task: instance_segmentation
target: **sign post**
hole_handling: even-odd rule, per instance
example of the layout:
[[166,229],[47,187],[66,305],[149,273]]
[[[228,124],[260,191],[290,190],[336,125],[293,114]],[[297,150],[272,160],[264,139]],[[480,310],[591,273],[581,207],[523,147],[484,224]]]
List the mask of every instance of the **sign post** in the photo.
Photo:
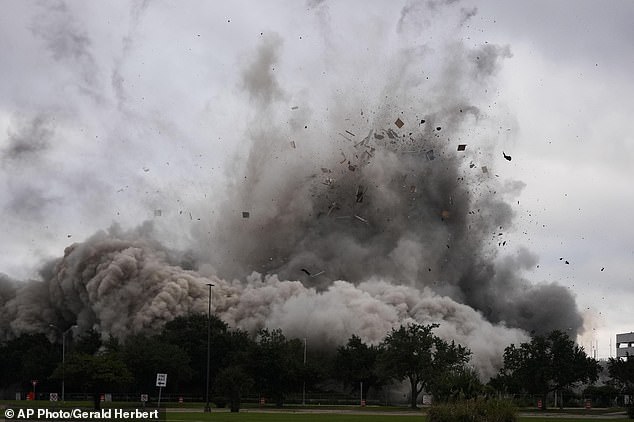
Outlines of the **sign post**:
[[159,392],[157,408],[160,408],[160,405],[162,388],[166,386],[167,378],[167,374],[161,373],[157,373],[156,382],[156,386],[159,387]]
[[40,382],[37,380],[33,380],[31,381],[33,388],[33,400],[36,400],[36,385]]

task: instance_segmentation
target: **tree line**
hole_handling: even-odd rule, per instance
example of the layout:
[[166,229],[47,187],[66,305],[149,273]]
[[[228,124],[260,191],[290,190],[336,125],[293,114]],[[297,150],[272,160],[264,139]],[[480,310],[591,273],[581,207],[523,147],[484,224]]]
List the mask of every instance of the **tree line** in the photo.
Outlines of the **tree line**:
[[[411,406],[416,407],[423,392],[432,395],[435,401],[445,402],[493,395],[526,393],[541,396],[545,407],[547,395],[597,381],[600,365],[562,331],[533,336],[529,342],[508,346],[504,352],[502,370],[485,385],[470,363],[471,351],[462,345],[444,340],[433,334],[437,324],[411,324],[392,329],[380,344],[366,344],[355,334],[334,351],[321,349],[314,345],[309,346],[307,360],[304,339],[288,338],[279,330],[260,330],[254,338],[242,330],[232,330],[220,319],[202,314],[192,314],[169,321],[158,335],[134,335],[121,342],[114,339],[103,340],[97,332],[91,330],[76,338],[67,335],[63,366],[61,340],[52,343],[42,334],[24,335],[0,345],[0,390],[31,391],[33,380],[38,380],[38,391],[58,392],[62,377],[67,392],[80,392],[92,395],[99,407],[99,395],[104,392],[132,392],[136,394],[154,392],[156,373],[168,373],[167,393],[202,397],[206,389],[208,323],[210,328],[210,385],[212,398],[216,403],[228,401],[233,411],[238,411],[242,397],[256,395],[282,406],[290,394],[306,389],[315,392],[334,388],[366,397],[394,384],[408,385]],[[634,359],[624,361],[610,358],[608,366],[612,391],[627,394],[634,394]]]

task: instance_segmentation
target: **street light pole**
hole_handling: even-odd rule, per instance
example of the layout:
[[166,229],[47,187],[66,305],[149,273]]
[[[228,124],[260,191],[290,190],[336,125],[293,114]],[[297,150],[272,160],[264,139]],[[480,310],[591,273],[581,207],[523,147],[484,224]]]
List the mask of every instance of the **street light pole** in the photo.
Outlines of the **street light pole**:
[[302,405],[305,406],[305,381],[306,373],[305,369],[306,363],[306,352],[307,340],[305,336],[304,341],[304,347],[303,362],[304,370],[303,379],[304,377],[303,384],[302,401]]
[[210,330],[211,322],[211,313],[212,293],[212,289],[213,284],[207,283],[209,289],[208,310],[207,338],[207,363],[206,386],[206,404],[204,410],[205,414],[211,412],[209,396],[209,388],[210,384],[209,380],[210,374],[210,342],[211,328]]
[[[77,327],[77,325],[73,325],[66,330],[62,332],[62,402],[65,402],[65,340],[66,336],[72,329]],[[49,326],[61,331],[61,329],[54,324],[49,324]]]

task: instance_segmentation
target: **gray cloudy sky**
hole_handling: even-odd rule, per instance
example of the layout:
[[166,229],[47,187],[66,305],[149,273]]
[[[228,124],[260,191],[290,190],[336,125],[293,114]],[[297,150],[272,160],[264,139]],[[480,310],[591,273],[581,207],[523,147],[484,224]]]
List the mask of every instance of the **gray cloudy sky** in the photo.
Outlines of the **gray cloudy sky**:
[[[0,271],[18,279],[36,278],[40,263],[63,254],[64,247],[116,222],[127,228],[153,218],[168,247],[186,249],[203,223],[208,228],[247,152],[243,141],[253,129],[248,126],[252,111],[240,74],[264,37],[280,44],[279,66],[273,69],[281,86],[265,95],[276,95],[312,127],[317,125],[333,94],[344,104],[348,95],[357,100],[367,95],[364,108],[370,112],[381,99],[374,88],[390,69],[386,52],[425,45],[432,53],[442,39],[453,37],[471,47],[486,43],[510,46],[511,57],[506,58],[492,87],[497,92],[488,110],[499,122],[491,167],[502,180],[520,180],[526,185],[515,201],[515,227],[508,237],[511,255],[524,245],[538,256],[538,264],[523,275],[535,282],[556,281],[573,291],[586,320],[586,334],[579,340],[588,349],[598,340],[598,357],[608,357],[614,333],[634,330],[632,267],[634,259],[634,190],[631,186],[634,145],[631,117],[634,112],[634,3],[627,1],[465,1],[444,13],[440,1],[415,23],[429,28],[407,39],[394,35],[401,30],[417,33],[410,20],[402,19],[402,9],[415,15],[419,2],[356,1],[192,2],[134,1],[105,2],[0,0],[0,208]],[[465,22],[463,29],[445,23],[445,13],[460,13]],[[513,157],[510,163],[502,158],[502,150]],[[153,216],[156,209],[163,211],[160,219]]]

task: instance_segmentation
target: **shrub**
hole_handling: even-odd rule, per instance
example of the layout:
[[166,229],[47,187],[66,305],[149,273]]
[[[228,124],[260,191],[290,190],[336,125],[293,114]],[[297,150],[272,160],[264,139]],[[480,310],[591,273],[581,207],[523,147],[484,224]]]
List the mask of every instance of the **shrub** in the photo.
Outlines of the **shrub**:
[[445,403],[432,406],[428,413],[428,422],[517,422],[516,410],[510,402],[499,400],[472,400],[452,403]]

